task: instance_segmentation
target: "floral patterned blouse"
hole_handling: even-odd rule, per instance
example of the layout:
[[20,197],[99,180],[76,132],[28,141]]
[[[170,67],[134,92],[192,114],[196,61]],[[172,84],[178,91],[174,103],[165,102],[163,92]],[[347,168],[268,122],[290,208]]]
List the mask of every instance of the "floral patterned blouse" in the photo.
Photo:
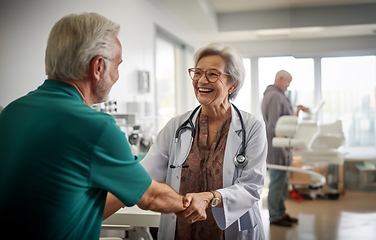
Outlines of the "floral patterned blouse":
[[[183,194],[195,192],[204,192],[213,191],[217,189],[223,188],[223,163],[227,138],[231,121],[231,117],[226,120],[218,130],[214,139],[210,146],[208,146],[208,134],[209,130],[208,125],[208,117],[201,113],[200,114],[196,121],[196,136],[194,140],[185,164],[189,164],[189,168],[182,168],[180,187],[180,194]],[[203,221],[199,221],[192,224],[189,224],[179,219],[177,221],[175,236],[175,240],[201,240],[213,239],[218,240],[224,240],[225,232],[218,227],[212,214],[211,208],[206,208],[207,219]]]

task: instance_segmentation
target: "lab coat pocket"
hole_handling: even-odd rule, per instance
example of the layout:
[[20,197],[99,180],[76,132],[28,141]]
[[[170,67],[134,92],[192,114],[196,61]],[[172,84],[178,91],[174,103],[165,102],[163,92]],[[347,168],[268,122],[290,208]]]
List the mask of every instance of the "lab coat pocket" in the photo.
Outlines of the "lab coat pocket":
[[261,220],[260,216],[257,215],[259,214],[255,214],[254,207],[252,208],[242,216],[240,217],[239,222],[239,230],[242,231],[246,230],[253,229],[259,224],[261,224]]

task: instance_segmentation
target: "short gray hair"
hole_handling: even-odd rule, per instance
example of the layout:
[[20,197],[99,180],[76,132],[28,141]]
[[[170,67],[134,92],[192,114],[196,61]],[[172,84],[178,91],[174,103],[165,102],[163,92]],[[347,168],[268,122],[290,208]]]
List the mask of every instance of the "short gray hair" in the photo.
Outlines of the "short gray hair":
[[229,95],[229,100],[236,100],[237,95],[244,83],[245,79],[245,70],[242,58],[236,49],[229,45],[222,44],[218,43],[212,43],[205,47],[201,48],[195,53],[194,58],[195,66],[196,68],[200,59],[206,56],[215,55],[221,56],[225,60],[226,64],[226,71],[229,75],[230,82],[234,84],[238,84],[237,88],[233,93]]
[[45,57],[45,67],[46,75],[50,78],[56,79],[57,78],[77,80],[82,79],[87,76],[87,71],[91,60],[95,57],[99,55],[109,59],[114,58],[118,49],[115,36],[117,37],[120,29],[120,25],[115,23],[101,15],[96,13],[83,13],[78,15],[74,14],[67,15],[56,22],[51,31],[48,39]]

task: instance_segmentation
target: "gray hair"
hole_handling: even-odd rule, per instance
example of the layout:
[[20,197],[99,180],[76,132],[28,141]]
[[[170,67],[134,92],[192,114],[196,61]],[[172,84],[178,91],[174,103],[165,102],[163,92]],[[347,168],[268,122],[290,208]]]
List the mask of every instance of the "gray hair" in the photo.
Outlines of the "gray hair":
[[236,49],[231,46],[218,43],[212,43],[205,47],[201,48],[195,53],[194,58],[195,66],[196,68],[200,59],[206,56],[215,55],[221,56],[225,60],[226,64],[226,69],[225,71],[229,74],[229,78],[232,83],[238,85],[236,89],[233,93],[229,95],[229,100],[236,100],[237,95],[244,83],[245,77],[245,70],[242,58]]
[[83,13],[78,15],[74,14],[67,15],[56,22],[51,31],[48,39],[45,57],[45,67],[46,75],[50,78],[57,78],[78,80],[86,77],[90,62],[93,58],[99,55],[109,59],[114,58],[118,49],[115,36],[117,37],[120,29],[120,25],[113,22],[103,16],[96,13]]

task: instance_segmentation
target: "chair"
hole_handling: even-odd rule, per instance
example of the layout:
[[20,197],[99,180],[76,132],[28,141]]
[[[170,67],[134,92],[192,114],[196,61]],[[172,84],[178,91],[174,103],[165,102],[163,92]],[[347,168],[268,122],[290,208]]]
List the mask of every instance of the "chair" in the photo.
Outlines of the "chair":
[[128,239],[128,235],[129,231],[133,231],[135,229],[131,226],[127,225],[119,225],[103,224],[102,222],[102,226],[101,229],[104,230],[117,230],[124,231],[124,236],[123,238],[117,237],[101,237],[100,240],[123,240]]
[[124,236],[123,238],[115,237],[101,237],[100,240],[120,240],[133,239],[137,238],[138,239],[153,240],[153,236],[152,236],[148,227],[134,227],[127,225],[110,224],[106,224],[102,223],[102,230],[123,230],[124,232]]
[[281,116],[277,122],[275,131],[277,136],[272,141],[273,147],[291,148],[295,149],[293,155],[301,156],[303,162],[307,163],[316,162],[321,162],[331,164],[343,165],[345,153],[342,149],[345,141],[344,133],[342,131],[342,122],[339,120],[329,124],[323,124],[319,125],[313,121],[302,121],[298,124],[298,117],[294,116]]
[[[299,121],[298,116],[282,116],[277,121],[275,130],[276,136],[272,141],[273,147],[278,147],[290,149],[293,149],[292,156],[300,156],[303,163],[308,164],[329,164],[342,165],[345,157],[345,153],[342,149],[345,139],[342,129],[342,122],[338,120],[338,121],[328,124],[324,124],[318,125],[316,121],[306,120]],[[325,177],[321,174],[313,174],[314,171],[310,169],[304,169],[289,167],[283,166],[286,170],[303,173],[311,175],[311,182],[309,185],[315,188],[322,186],[326,183]]]

